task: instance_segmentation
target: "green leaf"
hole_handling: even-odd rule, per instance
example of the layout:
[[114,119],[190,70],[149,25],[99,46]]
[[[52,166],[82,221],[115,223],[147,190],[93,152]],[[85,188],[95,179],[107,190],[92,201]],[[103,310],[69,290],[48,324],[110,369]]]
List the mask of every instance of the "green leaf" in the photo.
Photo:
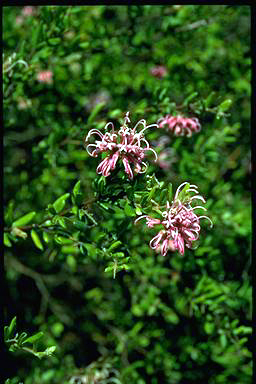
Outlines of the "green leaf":
[[85,231],[88,227],[89,226],[85,223],[81,221],[76,220],[76,221],[73,222],[73,226],[77,229],[81,231]]
[[204,329],[207,334],[212,334],[214,331],[215,327],[214,323],[206,322],[204,325]]
[[137,205],[136,204],[136,208],[135,211],[137,215],[142,215],[142,213],[141,206]]
[[4,340],[6,341],[9,337],[9,327],[8,326],[4,326]]
[[56,349],[56,346],[51,346],[53,347],[48,347],[45,351],[41,352],[32,351],[33,354],[40,359],[44,357],[47,357],[52,355]]
[[55,210],[52,204],[48,204],[47,208],[50,214],[54,215],[55,214]]
[[233,333],[237,335],[240,334],[251,334],[252,332],[252,328],[247,326],[240,326],[232,332],[235,332]]
[[116,252],[118,253],[114,253],[113,256],[113,257],[122,258],[126,255],[122,252]]
[[98,203],[103,209],[108,210],[109,210],[109,207],[105,204],[100,202]]
[[43,240],[47,243],[49,243],[50,239],[50,238],[47,232],[44,231],[43,234]]
[[54,210],[55,208],[56,213],[58,213],[62,211],[65,205],[67,199],[70,195],[70,193],[67,193],[63,195],[56,200],[53,204]]
[[222,347],[225,348],[227,344],[227,338],[225,334],[221,334],[220,337],[220,342]]
[[81,43],[80,42],[79,47],[85,49],[83,48],[88,48],[90,44],[89,45],[89,41],[86,41]]
[[56,222],[62,227],[66,229],[67,227],[66,218],[60,216],[56,216]]
[[133,208],[130,206],[128,201],[127,201],[125,206],[124,207],[124,211],[126,215],[131,217],[136,216],[136,213],[135,213]]
[[23,216],[14,222],[13,222],[12,226],[15,227],[23,226],[27,224],[33,219],[36,214],[36,212],[31,212]]
[[118,241],[115,242],[111,244],[109,248],[108,247],[108,251],[111,251],[118,247],[118,246],[122,244],[122,242],[118,240]]
[[198,94],[198,92],[195,92],[193,93],[187,97],[184,101],[184,105],[188,105],[190,101],[192,101]]
[[211,92],[204,102],[206,108],[207,108],[212,105],[213,102],[216,95],[216,92],[212,91],[214,92]]
[[166,94],[167,90],[167,88],[163,88],[160,92],[158,97],[159,97],[160,102],[162,99],[163,99]]
[[81,181],[79,180],[75,185],[73,189],[73,193],[75,197],[79,194],[82,194],[81,189]]
[[180,190],[178,195],[178,199],[182,200],[180,201],[182,202],[184,198],[185,198],[187,194],[187,190],[190,188],[190,184],[188,183],[186,184],[185,184],[181,190]]
[[51,356],[55,351],[57,347],[55,346],[50,346],[52,347],[48,347],[44,352],[45,355],[47,356]]
[[230,99],[228,99],[224,101],[218,106],[218,111],[220,112],[224,112],[228,110],[231,106],[232,104],[232,100]]
[[66,237],[62,237],[62,236],[55,235],[54,238],[55,241],[59,244],[64,244],[68,245],[73,244],[73,240]]
[[14,332],[16,328],[17,320],[16,315],[12,320],[8,328],[7,335],[8,335],[7,338],[8,338],[12,337],[13,333]]
[[40,239],[37,233],[33,228],[31,231],[31,237],[33,241],[37,248],[40,248],[38,249],[42,250],[44,249]]
[[57,45],[61,43],[61,39],[59,38],[50,38],[48,41],[49,45]]
[[172,200],[172,185],[170,182],[168,185],[168,199],[170,203]]
[[33,343],[40,339],[44,334],[43,332],[39,332],[29,337],[23,341],[23,345],[25,343]]
[[87,123],[87,124],[91,124],[100,111],[102,110],[105,105],[105,102],[100,102],[102,103],[97,104],[92,111],[88,118]]
[[79,249],[75,246],[67,245],[62,246],[62,249],[61,249],[64,254],[79,254]]
[[9,237],[7,233],[4,233],[4,245],[8,247],[12,247],[12,245],[9,239]]
[[122,114],[122,110],[118,109],[115,109],[109,113],[109,117],[112,118],[116,118],[121,116]]

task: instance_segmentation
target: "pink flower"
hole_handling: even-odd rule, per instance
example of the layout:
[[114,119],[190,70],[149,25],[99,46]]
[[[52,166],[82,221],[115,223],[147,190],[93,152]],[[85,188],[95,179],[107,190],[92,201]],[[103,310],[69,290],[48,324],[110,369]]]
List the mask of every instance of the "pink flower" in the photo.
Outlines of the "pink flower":
[[158,164],[160,168],[167,170],[169,170],[171,167],[172,163],[174,163],[177,159],[175,156],[175,150],[172,148],[165,148],[167,149],[163,149],[158,156],[157,164]]
[[171,131],[175,136],[182,136],[187,135],[185,136],[191,137],[193,132],[199,132],[201,128],[201,126],[198,119],[196,118],[187,118],[179,115],[175,116],[168,115],[158,120],[159,126],[159,128],[163,128],[163,127],[167,126],[167,129]]
[[52,84],[53,80],[52,78],[53,76],[53,72],[50,70],[46,70],[44,71],[40,71],[37,75],[37,80],[41,83]]
[[24,6],[22,10],[22,14],[25,16],[29,16],[33,14],[34,12],[34,8],[36,7],[32,6]]
[[[112,122],[106,123],[105,130],[111,125],[111,131],[104,134],[96,129],[91,129],[85,140],[86,143],[92,134],[98,136],[98,140],[95,141],[95,144],[88,144],[86,148],[90,156],[97,157],[101,153],[107,153],[107,157],[101,161],[97,168],[97,173],[106,177],[110,175],[111,171],[115,169],[118,159],[122,161],[125,171],[130,179],[133,179],[133,173],[144,173],[147,168],[147,164],[142,161],[144,159],[146,151],[152,151],[157,159],[157,154],[150,146],[146,139],[144,137],[144,131],[153,126],[157,126],[157,124],[146,126],[146,121],[143,119],[138,122],[133,129],[129,128],[127,124],[130,123],[129,112],[127,112],[123,124],[118,131],[114,131],[114,126]],[[143,124],[143,129],[139,132],[136,131],[138,124]]]
[[22,16],[17,16],[15,20],[16,24],[17,25],[21,25],[22,24],[24,20]]
[[[199,216],[193,211],[196,209],[200,209],[207,210],[202,206],[198,206],[192,207],[191,204],[193,200],[199,199],[205,203],[204,198],[198,194],[197,186],[193,185],[190,185],[186,182],[180,185],[176,192],[174,199],[171,205],[167,200],[166,210],[162,212],[162,219],[155,219],[145,215],[141,216],[135,220],[135,223],[142,218],[146,218],[146,223],[149,228],[151,228],[155,225],[161,225],[162,229],[158,233],[150,242],[150,247],[158,252],[160,248],[163,257],[167,254],[168,250],[177,250],[183,256],[185,247],[190,248],[192,247],[192,243],[199,238],[200,230],[200,219],[205,218],[209,220],[212,226],[212,221],[206,216]],[[190,186],[185,192],[181,192],[181,188],[187,184]],[[191,196],[188,195],[189,192],[193,192],[197,195]]]
[[162,66],[157,66],[150,69],[151,74],[155,77],[160,78],[164,77],[167,73],[167,71],[166,67]]

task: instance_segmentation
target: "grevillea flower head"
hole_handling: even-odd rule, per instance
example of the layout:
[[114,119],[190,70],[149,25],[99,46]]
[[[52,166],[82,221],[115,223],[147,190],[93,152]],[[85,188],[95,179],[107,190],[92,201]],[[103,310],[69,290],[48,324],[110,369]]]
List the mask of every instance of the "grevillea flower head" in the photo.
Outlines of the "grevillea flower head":
[[160,78],[164,77],[167,73],[167,70],[165,66],[156,66],[150,69],[150,73],[155,77]]
[[[122,161],[125,171],[130,179],[133,179],[133,173],[144,173],[147,168],[147,164],[141,160],[143,160],[147,151],[152,151],[155,156],[155,162],[157,159],[157,154],[150,146],[144,135],[145,130],[154,126],[158,127],[156,123],[148,126],[147,127],[145,119],[140,120],[132,129],[127,125],[130,123],[129,112],[127,112],[123,124],[118,131],[115,130],[112,122],[107,123],[105,127],[106,133],[104,134],[96,129],[91,129],[86,137],[85,142],[87,142],[92,135],[96,135],[100,138],[93,144],[88,144],[86,149],[90,156],[97,157],[101,153],[106,153],[108,156],[101,161],[97,168],[97,173],[106,177],[110,175],[111,171],[114,170],[117,164],[118,160]],[[144,128],[139,132],[137,132],[137,128],[140,123]],[[110,126],[111,130],[109,132],[108,130]]]
[[[166,208],[162,213],[162,218],[160,219],[151,218],[150,216],[146,215],[141,216],[134,221],[136,222],[142,218],[146,218],[146,223],[149,228],[159,225],[162,227],[158,233],[150,242],[150,247],[158,252],[161,248],[161,253],[164,257],[169,250],[177,250],[182,256],[184,253],[185,245],[188,249],[192,247],[192,243],[199,238],[200,230],[200,219],[205,218],[210,221],[212,227],[212,222],[208,216],[202,215],[198,216],[194,211],[200,209],[206,211],[205,207],[199,205],[192,207],[191,203],[195,200],[201,200],[204,204],[205,202],[203,197],[199,195],[198,187],[185,182],[180,185],[175,194],[174,199],[171,204],[167,200]],[[184,191],[180,190],[186,185],[189,186]],[[192,191],[196,195],[189,196]]]
[[158,120],[159,126],[159,128],[163,128],[165,127],[170,131],[176,136],[186,136],[191,137],[193,132],[194,133],[198,132],[201,130],[201,126],[198,119],[196,118],[189,118],[181,116],[180,115],[176,116],[174,116],[168,115]]

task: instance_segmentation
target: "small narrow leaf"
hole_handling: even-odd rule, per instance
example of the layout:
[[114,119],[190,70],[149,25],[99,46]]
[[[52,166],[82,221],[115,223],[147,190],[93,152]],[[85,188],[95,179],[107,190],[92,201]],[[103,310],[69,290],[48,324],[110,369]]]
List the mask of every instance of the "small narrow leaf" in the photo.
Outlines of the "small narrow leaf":
[[126,215],[131,217],[136,216],[136,213],[135,213],[133,208],[129,205],[128,200],[124,208],[124,211]]
[[188,105],[190,101],[191,102],[198,94],[198,92],[195,92],[193,93],[187,97],[184,101],[184,105]]
[[10,336],[11,338],[14,331],[15,331],[17,322],[16,315],[12,320],[8,328],[8,339]]
[[14,222],[13,222],[12,226],[15,227],[23,226],[27,224],[33,219],[36,214],[36,212],[31,212],[23,216]]
[[221,334],[220,337],[220,342],[222,347],[225,348],[227,344],[227,338],[225,334]]
[[140,206],[138,205],[136,205],[136,207],[135,211],[137,215],[142,215],[142,211]]
[[216,92],[211,92],[209,96],[208,96],[204,102],[205,103],[205,107],[207,108],[212,105],[213,102],[216,95]]
[[126,255],[122,252],[116,252],[118,253],[114,253],[113,256],[114,257],[121,258],[125,256]]
[[85,231],[88,227],[89,226],[85,223],[81,221],[76,220],[76,221],[73,222],[73,226],[77,229],[81,231]]
[[47,243],[49,243],[50,239],[50,238],[47,232],[43,232],[43,240]]
[[44,357],[51,356],[56,349],[56,346],[51,346],[53,347],[48,347],[45,351],[41,352],[31,351],[34,355],[40,359]]
[[12,245],[10,241],[7,233],[4,233],[4,245],[8,247],[11,247]]
[[61,39],[57,37],[55,38],[50,38],[48,41],[49,45],[59,45],[61,43]]
[[101,110],[105,106],[105,102],[100,102],[102,103],[97,104],[93,110],[92,111],[87,121],[88,124],[92,123],[92,122]]
[[23,341],[23,345],[25,343],[33,343],[40,339],[44,334],[43,332],[39,332],[29,337]]
[[121,241],[117,241],[113,243],[113,245],[112,243],[108,249],[108,251],[111,251],[118,247],[118,246],[122,244],[122,242]]
[[6,326],[4,328],[4,340],[6,341],[9,337],[9,328],[10,327]]
[[33,241],[37,248],[40,248],[38,249],[42,250],[44,249],[40,239],[37,233],[33,228],[31,231],[31,237]]
[[67,199],[70,195],[70,193],[67,193],[63,195],[56,200],[53,204],[54,210],[55,208],[56,213],[58,213],[62,211],[65,205]]
[[73,189],[73,192],[74,196],[78,196],[76,195],[81,194],[81,181],[79,180],[75,185]]
[[232,104],[232,100],[230,99],[228,99],[224,101],[218,106],[218,111],[220,112],[224,112],[228,110],[231,106]]
[[50,346],[52,347],[48,347],[44,352],[45,355],[47,356],[51,356],[55,351],[57,347],[55,346]]
[[173,184],[169,183],[168,188],[168,199],[170,203],[172,200],[172,185]]

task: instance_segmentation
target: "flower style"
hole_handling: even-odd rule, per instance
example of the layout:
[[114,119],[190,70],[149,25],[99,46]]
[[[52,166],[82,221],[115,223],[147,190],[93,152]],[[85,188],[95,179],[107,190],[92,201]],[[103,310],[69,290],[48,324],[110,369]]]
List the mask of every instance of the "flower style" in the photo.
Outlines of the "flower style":
[[[189,187],[186,191],[185,197],[182,198],[183,202],[179,199],[179,195],[183,186],[190,183],[184,182],[179,187],[176,192],[174,199],[171,205],[167,200],[166,209],[162,214],[162,219],[156,219],[146,215],[141,216],[135,220],[135,223],[142,218],[146,218],[146,223],[149,228],[151,228],[158,224],[163,227],[159,232],[150,242],[150,247],[157,251],[158,251],[161,246],[161,253],[164,257],[169,250],[177,250],[182,255],[184,255],[184,251],[185,245],[188,249],[192,247],[192,242],[199,238],[200,230],[200,219],[205,218],[209,220],[212,226],[212,222],[208,216],[198,216],[193,210],[200,209],[207,210],[203,206],[199,206],[192,207],[191,205],[192,201],[198,199],[205,203],[204,198],[198,194],[198,187],[195,185],[189,185]],[[187,192],[194,192],[195,196],[188,196]]]
[[158,120],[159,126],[159,128],[163,128],[163,127],[167,126],[170,131],[176,136],[182,136],[187,135],[185,136],[191,137],[193,132],[194,133],[198,132],[201,130],[201,126],[198,119],[196,118],[187,118],[179,115],[175,116],[168,115]]
[[150,69],[150,73],[155,77],[160,78],[164,77],[167,73],[167,70],[165,66],[158,66],[154,67]]
[[[127,124],[130,123],[129,112],[127,112],[123,124],[118,131],[114,131],[114,126],[112,122],[106,123],[105,130],[110,126],[112,130],[104,134],[96,129],[91,129],[86,137],[85,142],[87,142],[91,135],[97,135],[100,139],[95,141],[95,144],[88,144],[86,148],[89,155],[97,158],[99,153],[107,153],[108,155],[105,159],[101,161],[97,168],[97,173],[106,177],[110,175],[111,171],[115,169],[118,160],[121,159],[129,179],[133,179],[133,173],[144,173],[147,168],[147,164],[142,161],[144,159],[146,151],[152,151],[155,156],[155,162],[157,159],[157,154],[150,146],[148,142],[144,137],[144,131],[153,126],[159,127],[157,124],[146,126],[146,121],[143,119],[138,122],[133,129],[129,128]],[[139,124],[143,124],[143,128],[139,133],[136,130]],[[131,165],[133,165],[133,171],[132,169]]]

